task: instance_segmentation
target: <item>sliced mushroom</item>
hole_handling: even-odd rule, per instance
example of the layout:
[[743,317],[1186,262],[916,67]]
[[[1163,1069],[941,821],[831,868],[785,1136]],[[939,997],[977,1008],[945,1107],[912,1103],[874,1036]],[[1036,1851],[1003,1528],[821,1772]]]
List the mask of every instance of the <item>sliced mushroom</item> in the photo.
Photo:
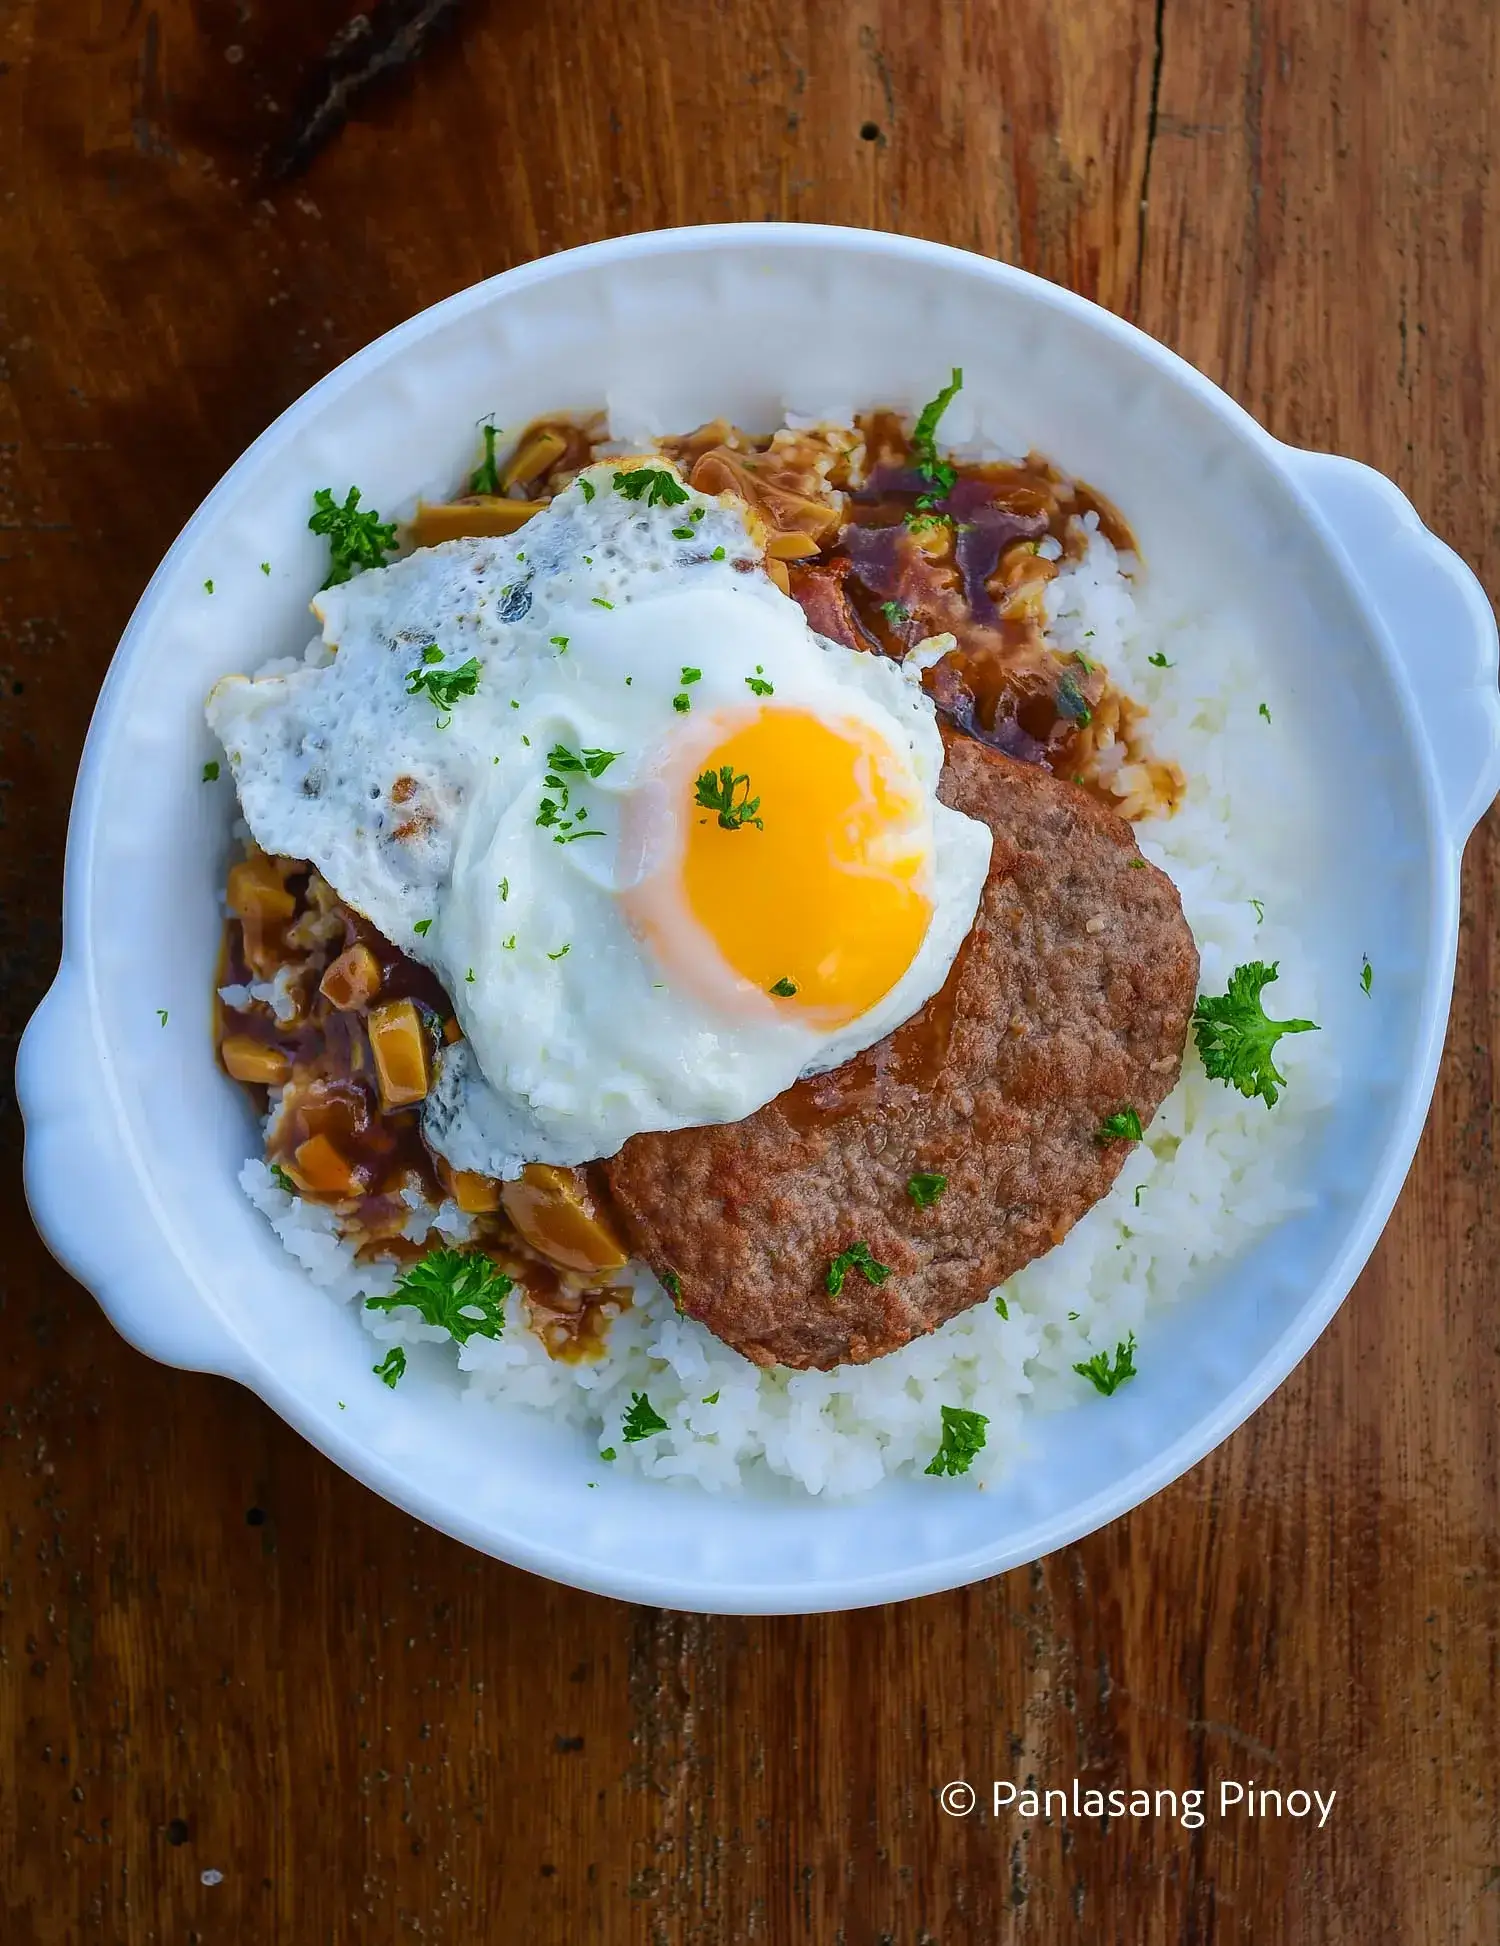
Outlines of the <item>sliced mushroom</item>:
[[289,921],[295,910],[295,898],[287,889],[280,871],[270,857],[261,854],[238,862],[230,868],[227,881],[227,899],[231,912],[243,921],[266,923]]
[[430,1085],[429,1039],[416,1005],[407,998],[372,1008],[366,1019],[382,1105],[387,1110],[409,1106],[426,1098]]
[[416,514],[409,523],[408,531],[414,546],[425,547],[459,538],[505,535],[515,532],[535,515],[545,510],[548,502],[477,495],[441,503],[419,502]]
[[541,1164],[528,1164],[519,1180],[503,1184],[499,1195],[506,1214],[523,1239],[541,1255],[562,1268],[590,1275],[621,1269],[628,1260],[628,1253],[593,1197],[583,1176],[577,1170]]
[[256,1040],[247,1035],[232,1034],[225,1037],[220,1048],[221,1059],[228,1074],[237,1081],[269,1086],[283,1086],[290,1076],[290,1063],[285,1053],[278,1048]]
[[523,439],[501,474],[501,485],[507,491],[515,485],[525,485],[545,474],[567,451],[568,441],[562,434],[549,428],[539,428]]
[[378,961],[369,946],[360,940],[338,956],[325,970],[318,989],[333,1006],[344,1012],[365,1008],[380,991],[381,975]]
[[315,1133],[295,1149],[296,1178],[309,1189],[325,1194],[348,1195],[357,1193],[360,1186],[353,1166],[326,1136]]
[[496,1180],[476,1172],[452,1169],[445,1164],[439,1164],[439,1171],[444,1185],[461,1212],[474,1215],[490,1213],[499,1208],[501,1203],[501,1184]]

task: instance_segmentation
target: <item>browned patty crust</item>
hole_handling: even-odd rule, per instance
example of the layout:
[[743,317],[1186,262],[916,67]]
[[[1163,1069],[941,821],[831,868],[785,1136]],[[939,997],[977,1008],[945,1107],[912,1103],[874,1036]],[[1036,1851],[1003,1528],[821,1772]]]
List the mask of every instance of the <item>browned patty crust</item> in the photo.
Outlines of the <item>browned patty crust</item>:
[[[635,1250],[678,1295],[682,1309],[758,1363],[821,1368],[880,1357],[959,1313],[1058,1242],[1115,1181],[1129,1144],[1099,1139],[1106,1118],[1133,1107],[1145,1126],[1177,1080],[1197,983],[1198,956],[1172,881],[1140,857],[1130,825],[1074,785],[966,739],[952,742],[938,793],[946,803],[989,824],[995,847],[975,924],[940,993],[891,1036],[832,1073],[804,1080],[744,1121],[632,1138],[604,1168]],[[851,1268],[836,1296],[827,1289],[830,1263],[859,1242],[891,1273],[880,1283]],[[919,1207],[907,1185],[922,1174],[946,1175],[947,1187],[930,1208]]]

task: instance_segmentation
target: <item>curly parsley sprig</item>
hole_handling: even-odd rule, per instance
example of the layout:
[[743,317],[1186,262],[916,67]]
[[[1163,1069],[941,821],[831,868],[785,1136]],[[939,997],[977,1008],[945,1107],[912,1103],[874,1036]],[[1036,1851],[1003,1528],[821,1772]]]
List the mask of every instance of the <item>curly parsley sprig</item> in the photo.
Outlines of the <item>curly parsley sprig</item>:
[[1284,1034],[1319,1031],[1318,1024],[1306,1019],[1272,1020],[1266,1015],[1261,998],[1263,988],[1278,978],[1279,963],[1250,962],[1233,970],[1225,995],[1200,997],[1192,1017],[1196,1042],[1208,1077],[1222,1080],[1248,1098],[1258,1097],[1273,1107],[1287,1081],[1272,1061],[1277,1042]]
[[425,692],[440,712],[451,713],[459,698],[477,693],[481,665],[473,656],[456,668],[441,667],[444,652],[435,641],[423,648],[423,665],[408,672],[406,678],[406,694],[413,695]]
[[335,501],[331,488],[318,489],[313,496],[314,511],[307,524],[312,532],[328,538],[330,554],[330,571],[322,587],[327,588],[346,582],[359,571],[385,566],[385,556],[396,548],[396,522],[382,522],[377,510],[359,511],[360,489],[351,485],[342,507]]
[[642,501],[648,506],[675,506],[686,502],[689,496],[686,490],[670,471],[658,467],[615,471],[613,484],[622,497],[632,501]]
[[911,446],[918,470],[929,489],[917,499],[917,509],[930,510],[953,489],[957,477],[955,467],[939,456],[936,444],[936,432],[944,412],[963,386],[962,368],[953,368],[950,383],[923,407],[913,428]]
[[1074,1364],[1073,1369],[1076,1374],[1090,1381],[1101,1395],[1110,1396],[1124,1383],[1138,1374],[1133,1360],[1136,1344],[1135,1334],[1131,1331],[1126,1340],[1117,1344],[1113,1357],[1106,1351],[1097,1352],[1088,1360]]
[[836,1255],[830,1263],[825,1278],[826,1288],[831,1296],[841,1295],[847,1275],[854,1270],[858,1269],[871,1284],[880,1285],[891,1275],[891,1268],[875,1260],[867,1242],[860,1240]]
[[695,800],[698,805],[717,814],[718,825],[725,830],[738,830],[748,824],[760,829],[764,828],[763,819],[758,815],[761,799],[749,796],[750,782],[747,774],[734,772],[732,766],[724,765],[715,771],[705,771],[696,779]]
[[483,1251],[464,1252],[445,1248],[432,1251],[403,1274],[391,1295],[369,1297],[365,1308],[389,1312],[404,1306],[415,1308],[427,1323],[443,1330],[461,1347],[472,1336],[499,1338],[505,1324],[505,1301],[514,1284]]
[[942,1435],[938,1451],[924,1470],[927,1475],[942,1476],[956,1476],[967,1472],[978,1454],[986,1444],[987,1416],[962,1408],[945,1405],[941,1408]]
[[498,496],[503,493],[496,456],[497,429],[492,421],[484,424],[482,428],[484,447],[483,460],[471,476],[470,491],[475,494]]
[[668,1429],[668,1422],[654,1408],[645,1393],[633,1392],[631,1402],[622,1420],[622,1435],[625,1443],[635,1443]]

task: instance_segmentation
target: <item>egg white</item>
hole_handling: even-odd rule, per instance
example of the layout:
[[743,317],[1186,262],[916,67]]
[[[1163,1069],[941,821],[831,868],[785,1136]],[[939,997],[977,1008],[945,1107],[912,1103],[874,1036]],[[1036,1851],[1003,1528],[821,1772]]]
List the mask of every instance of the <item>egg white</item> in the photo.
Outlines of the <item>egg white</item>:
[[[446,1050],[423,1120],[428,1139],[456,1167],[511,1179],[527,1161],[571,1164],[613,1154],[634,1133],[742,1119],[806,1073],[833,1067],[893,1030],[939,988],[973,920],[989,863],[988,828],[936,802],[943,752],[930,699],[894,663],[825,641],[765,575],[739,505],[695,495],[672,507],[626,500],[598,466],[513,537],[431,547],[322,594],[314,604],[324,634],[292,672],[221,681],[209,699],[208,720],[226,747],[250,830],[267,851],[310,859],[344,898],[405,952],[433,967],[450,993],[466,1038]],[[621,844],[626,801],[733,716],[758,707],[748,677],[772,684],[775,705],[865,723],[905,760],[929,812],[927,885],[933,915],[912,965],[874,1009],[830,1033],[759,997],[675,975],[630,928],[620,898],[650,868],[636,836]],[[567,771],[568,807],[554,824],[538,824],[555,748],[618,753],[596,777]],[[477,691],[444,711],[408,688],[410,670],[459,667],[473,656],[481,664]],[[423,664],[429,642],[444,651],[440,665]]]

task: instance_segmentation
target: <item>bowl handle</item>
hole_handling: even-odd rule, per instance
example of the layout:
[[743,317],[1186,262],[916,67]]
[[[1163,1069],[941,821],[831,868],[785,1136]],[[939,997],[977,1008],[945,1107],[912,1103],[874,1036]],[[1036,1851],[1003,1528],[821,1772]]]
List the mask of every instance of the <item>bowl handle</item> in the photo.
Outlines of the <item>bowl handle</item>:
[[16,1064],[16,1090],[25,1125],[24,1178],[28,1205],[39,1233],[63,1269],[94,1293],[120,1334],[153,1359],[173,1366],[240,1376],[240,1347],[221,1320],[207,1308],[194,1280],[172,1251],[160,1224],[149,1182],[131,1154],[113,1136],[119,1121],[103,1109],[99,1094],[107,1088],[82,975],[65,956],[59,974],[23,1033]]
[[1482,585],[1462,559],[1423,525],[1407,498],[1384,476],[1361,462],[1284,446],[1284,461],[1323,517],[1350,570],[1381,619],[1410,682],[1417,711],[1431,749],[1447,823],[1461,845],[1500,790],[1500,688],[1496,688],[1500,650],[1495,617]]

